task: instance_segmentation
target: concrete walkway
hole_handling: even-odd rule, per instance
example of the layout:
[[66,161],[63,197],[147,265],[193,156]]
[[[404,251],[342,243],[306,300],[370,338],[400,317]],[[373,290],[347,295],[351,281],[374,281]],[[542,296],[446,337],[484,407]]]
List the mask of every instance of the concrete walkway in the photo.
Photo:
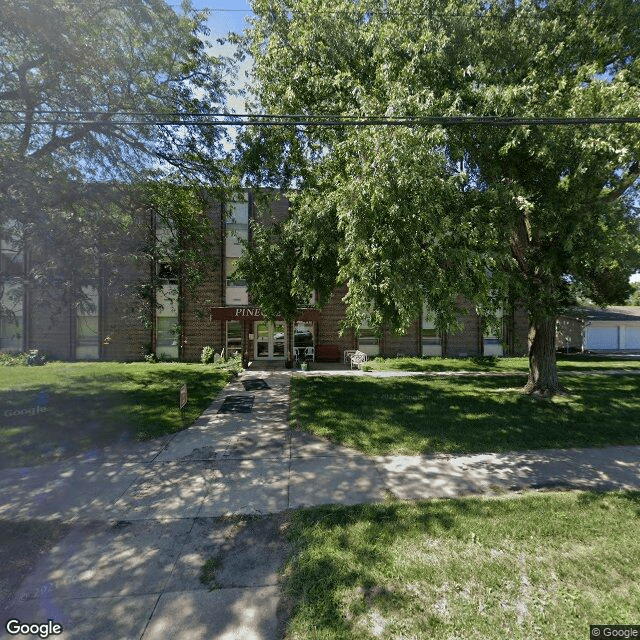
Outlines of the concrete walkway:
[[[348,504],[383,501],[387,496],[410,499],[492,493],[528,487],[640,488],[640,447],[450,456],[394,456],[373,458],[288,428],[290,371],[245,372],[233,381],[192,427],[171,437],[119,451],[114,449],[45,466],[0,471],[0,523],[45,525],[61,531],[35,561],[13,586],[4,605],[2,638],[9,636],[3,622],[12,617],[30,623],[52,620],[63,625],[63,640],[166,640],[271,640],[281,636],[287,613],[278,587],[278,572],[288,552],[285,533],[288,509],[328,503]],[[228,396],[249,396],[250,413],[217,413]],[[201,570],[208,559],[215,566],[213,590],[201,581]],[[255,388],[255,378],[267,383],[268,389]],[[19,540],[14,553],[22,553]]]

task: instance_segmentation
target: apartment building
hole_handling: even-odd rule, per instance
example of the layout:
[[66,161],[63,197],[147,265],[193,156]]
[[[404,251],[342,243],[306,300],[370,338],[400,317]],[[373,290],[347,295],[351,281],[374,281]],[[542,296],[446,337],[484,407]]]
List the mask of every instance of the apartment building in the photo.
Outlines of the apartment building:
[[[199,284],[192,288],[185,287],[179,276],[161,262],[124,264],[119,271],[132,295],[115,294],[112,286],[106,286],[97,272],[95,283],[83,288],[87,303],[80,306],[61,297],[55,303],[43,304],[33,290],[17,283],[20,274],[26,271],[33,256],[26,256],[7,240],[2,242],[0,272],[6,284],[13,277],[16,283],[4,285],[3,306],[13,311],[0,317],[0,350],[16,352],[37,348],[55,358],[70,360],[139,360],[151,352],[162,358],[197,362],[205,345],[228,354],[240,352],[247,361],[285,362],[294,355],[288,352],[290,343],[296,348],[335,344],[340,351],[359,349],[371,356],[463,356],[523,354],[527,351],[527,315],[523,309],[505,307],[501,335],[492,335],[470,304],[460,299],[462,331],[455,333],[438,334],[425,309],[404,335],[398,336],[385,329],[379,334],[364,326],[357,335],[352,329],[340,336],[340,325],[345,316],[345,287],[336,287],[330,300],[319,309],[314,298],[299,311],[293,326],[293,340],[289,342],[288,327],[284,319],[269,324],[249,298],[246,283],[234,276],[235,264],[243,250],[243,242],[250,240],[250,221],[258,214],[252,194],[248,191],[243,200],[225,204],[213,203],[207,212],[216,235],[215,248],[208,271]],[[275,222],[288,216],[288,200],[283,195],[272,202],[269,214]],[[167,230],[155,225],[153,232],[159,241]],[[146,300],[133,294],[146,288]]]

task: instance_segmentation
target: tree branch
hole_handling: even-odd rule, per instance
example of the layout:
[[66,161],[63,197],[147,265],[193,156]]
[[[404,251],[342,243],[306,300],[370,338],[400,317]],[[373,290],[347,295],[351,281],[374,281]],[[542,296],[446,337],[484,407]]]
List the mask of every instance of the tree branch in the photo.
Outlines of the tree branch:
[[626,191],[640,176],[640,163],[636,160],[629,168],[626,175],[622,179],[617,187],[601,196],[602,201],[609,203],[619,199]]
[[[100,123],[92,123],[83,126],[70,135],[63,137],[58,137],[54,135],[47,143],[28,156],[33,159],[38,159],[48,154],[50,154],[58,148],[65,147],[81,139],[90,133],[101,130]],[[113,114],[111,113],[106,113],[99,116],[100,121],[107,123]]]

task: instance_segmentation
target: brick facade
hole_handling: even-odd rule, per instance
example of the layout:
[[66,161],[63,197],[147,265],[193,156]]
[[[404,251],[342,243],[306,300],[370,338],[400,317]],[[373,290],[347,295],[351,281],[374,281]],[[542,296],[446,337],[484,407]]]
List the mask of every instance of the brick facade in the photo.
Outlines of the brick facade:
[[345,350],[357,348],[357,339],[353,330],[349,328],[341,337],[340,332],[340,323],[344,319],[346,311],[346,305],[342,300],[347,292],[347,287],[344,285],[335,289],[332,294],[331,298],[323,308],[321,318],[316,324],[316,338],[317,344],[330,344],[337,345],[342,353]]
[[66,360],[73,359],[72,340],[72,333],[74,329],[70,305],[66,304],[54,304],[43,301],[39,301],[37,305],[33,306],[29,311],[29,324],[30,330],[26,342],[26,349],[38,349],[54,358]]
[[417,356],[421,355],[421,330],[420,321],[418,318],[405,334],[399,336],[394,334],[386,328],[384,330],[380,340],[380,355],[389,357],[398,356]]
[[[226,346],[226,320],[211,320],[211,307],[225,307],[225,216],[220,203],[212,203],[209,212],[217,237],[210,267],[201,282],[191,291],[181,285],[178,309],[178,325],[182,328],[179,338],[179,359],[187,361],[199,361],[203,346],[211,346],[218,352]],[[103,288],[100,299],[98,358],[108,360],[139,360],[155,348],[154,328],[155,312],[150,302],[135,296],[132,292],[148,280],[153,265],[133,262],[120,270],[131,292],[130,296],[115,295]],[[27,348],[38,348],[56,358],[75,359],[75,311],[68,305],[57,309],[35,306],[28,317],[28,331]],[[345,317],[346,305],[343,300],[348,288],[344,285],[336,288],[314,325],[314,344],[336,344],[341,351],[358,348],[358,338],[351,328],[340,335],[341,323]],[[482,321],[471,304],[460,298],[457,304],[467,312],[459,315],[462,331],[441,336],[442,356],[480,356],[483,352],[483,336]],[[378,348],[380,356],[391,357],[399,355],[420,356],[422,352],[421,318],[417,318],[405,335],[397,336],[385,328],[380,336]],[[521,355],[527,353],[528,319],[525,309],[518,307],[504,314],[504,355]],[[273,201],[269,213],[259,213],[253,198],[249,195],[250,218],[259,218],[263,222],[281,222],[288,214],[288,201],[282,196]],[[250,336],[254,331],[253,319],[242,320],[242,351],[247,361],[254,358],[254,345]]]

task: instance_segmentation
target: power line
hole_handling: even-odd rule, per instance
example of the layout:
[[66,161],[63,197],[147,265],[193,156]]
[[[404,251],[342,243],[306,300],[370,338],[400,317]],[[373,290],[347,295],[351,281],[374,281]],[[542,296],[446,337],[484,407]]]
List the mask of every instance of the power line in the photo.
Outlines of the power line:
[[[79,112],[77,118],[73,119],[76,114],[60,111],[41,112],[48,117],[32,121],[28,124],[44,126],[121,127],[150,126],[219,126],[223,127],[266,126],[337,127],[352,126],[391,126],[396,127],[437,126],[578,126],[639,124],[640,116],[533,117],[475,116],[374,116],[316,114],[312,115],[298,114],[239,114],[235,113],[163,114],[140,112],[124,112],[109,119],[98,119],[95,112]],[[15,118],[6,120],[0,124],[16,126],[25,126],[27,121],[16,113],[5,110],[1,112],[11,114]],[[61,114],[62,118],[50,117],[54,114]],[[94,117],[81,117],[89,113]]]
[[[353,8],[360,8],[357,13],[349,9],[316,9],[311,11],[284,7],[278,7],[274,9],[288,16],[345,15],[354,17],[358,15],[369,16],[383,16],[387,17],[400,16],[415,16],[473,19],[499,18],[510,12],[496,13],[463,13],[445,12],[437,10],[428,11],[400,11],[381,8],[377,9],[373,8],[359,7],[355,4]],[[230,8],[206,6],[202,7],[194,7],[195,11],[205,11],[213,13],[236,13],[251,14],[259,16],[252,8]],[[97,0],[73,0],[73,6],[102,6],[104,3]],[[117,2],[110,3],[116,7],[130,7],[125,1]],[[166,3],[167,6],[173,9],[182,9],[182,5],[175,3]],[[602,15],[595,10],[587,13],[596,16]]]

